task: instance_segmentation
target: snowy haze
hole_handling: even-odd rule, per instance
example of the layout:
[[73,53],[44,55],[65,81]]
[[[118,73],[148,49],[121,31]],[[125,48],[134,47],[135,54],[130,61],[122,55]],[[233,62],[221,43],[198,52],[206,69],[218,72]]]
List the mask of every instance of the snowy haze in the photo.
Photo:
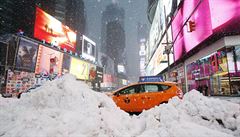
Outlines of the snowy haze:
[[102,93],[92,91],[84,82],[78,81],[71,75],[67,75],[59,79],[47,83],[41,87],[29,93],[22,94],[21,99],[9,98],[4,98],[0,97],[0,137],[12,137],[16,136],[20,137],[47,136],[75,137],[78,136],[97,137],[95,136],[107,137],[111,136],[116,137],[120,137],[124,136],[129,137],[135,136],[142,137],[150,136],[151,137],[235,137],[240,137],[240,105],[226,101],[205,97],[197,91],[193,90],[184,95],[183,101],[176,98],[171,99],[168,104],[164,104],[144,112],[137,116],[135,115],[131,116],[118,108],[111,98]]
[[87,36],[92,39],[96,42],[97,47],[101,46],[101,19],[103,11],[105,10],[107,5],[111,3],[118,3],[120,7],[124,9],[125,13],[125,21],[124,28],[126,36],[126,54],[127,64],[130,64],[127,67],[128,74],[131,80],[133,81],[137,81],[139,76],[139,50],[140,48],[137,42],[137,25],[138,23],[147,24],[148,28],[146,29],[149,30],[150,28],[150,24],[148,20],[147,19],[147,9],[148,1],[146,0],[84,0],[85,7],[85,11],[87,16]]

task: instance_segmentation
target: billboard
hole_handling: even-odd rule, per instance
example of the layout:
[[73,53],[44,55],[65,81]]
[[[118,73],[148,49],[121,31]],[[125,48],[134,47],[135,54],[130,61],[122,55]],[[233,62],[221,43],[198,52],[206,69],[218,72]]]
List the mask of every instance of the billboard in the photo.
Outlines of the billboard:
[[[183,5],[178,11],[172,22],[172,28],[174,44],[174,52],[175,60],[177,60],[205,40],[210,36],[217,33],[234,32],[240,32],[239,24],[240,20],[240,0],[195,0],[191,1],[183,1]],[[191,21],[195,23],[194,31],[190,32],[187,29],[187,25],[184,25]],[[188,19],[190,20],[185,20]]]
[[40,45],[39,46],[39,50],[37,60],[35,72],[37,74],[49,75],[52,74],[61,75],[62,73],[62,69],[63,53],[60,52],[44,46]]
[[88,80],[89,78],[89,64],[86,62],[76,58],[72,57],[71,60],[70,70],[70,74],[72,74],[76,76],[78,78],[76,79]]
[[82,40],[82,57],[86,59],[88,59],[95,62],[96,54],[96,43],[94,42],[90,39],[84,35],[81,37],[83,37]]
[[[222,29],[224,28],[222,27],[230,27],[229,30],[225,30],[228,31],[236,31],[234,30],[240,31],[239,27],[240,17],[240,0],[208,0],[209,2],[211,17],[212,27],[214,31],[218,31]],[[219,6],[216,6],[217,5]]]
[[164,12],[164,6],[162,1],[158,1],[158,3],[155,14],[151,27],[149,35],[149,46],[150,56],[152,55],[158,45],[158,44],[160,41],[164,31],[165,31],[166,27],[165,17]]
[[[184,1],[183,3],[183,7],[179,9],[179,10],[172,23],[173,39],[177,41],[174,44],[174,54],[175,60],[177,60],[192,49],[201,42],[207,38],[212,34],[212,30],[210,12],[208,1],[209,0],[202,0],[204,1],[199,0],[196,0],[192,1]],[[185,25],[186,19],[189,18],[189,21],[193,21],[196,25],[196,29],[190,33],[187,29],[187,25]]]
[[7,78],[6,89],[6,93],[14,94],[15,93],[19,92],[23,92],[34,86],[35,82],[35,74],[31,72],[18,71],[14,71],[8,70]]
[[29,71],[34,72],[36,63],[37,54],[38,48],[38,44],[26,39],[22,38],[21,37],[19,44],[16,60],[16,69],[25,70]]
[[103,68],[98,66],[96,68],[96,80],[99,82],[103,82]]
[[40,40],[47,41],[45,42],[51,43],[54,45],[59,46],[63,49],[65,48],[68,50],[72,50],[70,51],[75,52],[76,46],[76,33],[73,31],[68,27],[64,25],[59,21],[53,17],[42,10],[40,8],[36,7],[36,16],[34,30],[34,37]]

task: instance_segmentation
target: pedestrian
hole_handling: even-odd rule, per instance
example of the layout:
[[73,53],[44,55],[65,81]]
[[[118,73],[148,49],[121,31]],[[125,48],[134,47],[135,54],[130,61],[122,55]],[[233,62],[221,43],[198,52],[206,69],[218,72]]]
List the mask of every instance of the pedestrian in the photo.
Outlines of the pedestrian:
[[210,96],[209,92],[208,91],[208,86],[206,85],[203,86],[203,91],[205,96]]
[[197,89],[201,94],[202,92],[202,86],[200,84]]

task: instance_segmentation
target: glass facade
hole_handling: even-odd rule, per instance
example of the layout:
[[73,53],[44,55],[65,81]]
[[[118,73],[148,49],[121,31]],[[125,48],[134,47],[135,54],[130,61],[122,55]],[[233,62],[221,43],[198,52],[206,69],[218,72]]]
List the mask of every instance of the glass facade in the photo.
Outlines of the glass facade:
[[239,95],[240,93],[240,44],[239,46],[227,47],[225,47],[209,55],[189,64],[186,66],[187,72],[187,76],[188,90],[195,89],[199,90],[201,92],[205,95]]

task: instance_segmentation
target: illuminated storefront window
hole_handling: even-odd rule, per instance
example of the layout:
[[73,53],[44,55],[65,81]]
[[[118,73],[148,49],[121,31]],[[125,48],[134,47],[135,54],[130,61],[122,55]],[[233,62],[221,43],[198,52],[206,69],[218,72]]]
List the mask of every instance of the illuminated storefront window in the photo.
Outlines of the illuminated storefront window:
[[205,95],[233,95],[240,94],[239,90],[240,90],[240,56],[240,46],[235,46],[233,47],[223,48],[213,53],[212,54],[200,59],[187,65],[187,76],[188,90],[195,89],[199,90],[201,92]]

